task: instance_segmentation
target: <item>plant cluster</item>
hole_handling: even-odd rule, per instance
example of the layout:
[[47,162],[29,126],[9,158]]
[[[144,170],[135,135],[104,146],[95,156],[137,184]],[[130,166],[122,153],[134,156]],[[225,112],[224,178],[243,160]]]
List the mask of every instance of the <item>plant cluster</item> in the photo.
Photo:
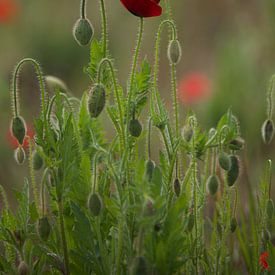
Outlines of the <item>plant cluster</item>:
[[[14,154],[16,162],[21,165],[28,161],[30,176],[25,178],[22,190],[15,193],[19,205],[15,214],[11,210],[4,189],[0,186],[0,194],[3,200],[0,224],[0,274],[209,274],[226,274],[247,271],[254,275],[270,268],[268,258],[272,251],[271,234],[274,206],[271,196],[271,161],[268,161],[266,174],[260,187],[256,204],[253,194],[249,203],[251,218],[247,218],[244,211],[238,208],[238,184],[241,169],[239,152],[244,148],[245,143],[241,136],[239,122],[230,109],[221,118],[215,128],[206,131],[201,128],[194,113],[186,113],[184,120],[179,115],[177,92],[176,67],[181,59],[182,52],[175,23],[172,18],[169,0],[164,1],[166,18],[161,22],[157,31],[154,63],[152,68],[146,58],[139,64],[139,58],[144,28],[144,18],[162,15],[162,9],[158,0],[121,0],[122,4],[139,19],[138,36],[129,79],[125,88],[118,82],[113,58],[108,49],[106,10],[104,0],[99,0],[102,19],[102,35],[100,40],[94,38],[93,26],[86,16],[86,0],[81,0],[80,17],[74,25],[73,36],[80,46],[90,45],[90,60],[84,71],[91,80],[91,85],[79,99],[71,95],[62,81],[53,77],[45,77],[38,62],[31,58],[25,58],[18,63],[14,72],[11,92],[12,112],[11,132],[18,142],[18,147]],[[26,125],[20,110],[18,79],[22,66],[27,63],[32,64],[36,70],[41,96],[41,112],[35,120],[35,139],[26,136]],[[161,34],[165,27],[169,28],[169,40],[167,53],[171,75],[171,95],[174,114],[170,115],[159,93],[158,76]],[[273,77],[268,94],[268,106],[267,118],[262,128],[263,141],[271,143],[274,131],[272,119],[272,105]],[[105,136],[100,118],[106,112],[115,130],[115,134],[110,142]],[[150,149],[154,144],[159,150],[158,156],[153,156]],[[29,138],[28,153],[21,145]],[[51,96],[46,85],[54,87],[55,92]],[[144,122],[140,116],[147,109],[148,114]],[[158,142],[151,137],[154,130],[158,135]]]

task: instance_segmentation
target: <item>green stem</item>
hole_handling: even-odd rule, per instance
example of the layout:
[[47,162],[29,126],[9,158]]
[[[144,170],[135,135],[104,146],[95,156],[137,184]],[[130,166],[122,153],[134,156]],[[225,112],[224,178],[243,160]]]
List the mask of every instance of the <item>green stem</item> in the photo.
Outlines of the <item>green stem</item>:
[[103,57],[105,58],[107,55],[107,22],[106,9],[105,5],[104,0],[100,0],[100,8],[102,20],[102,32],[103,48]]
[[2,196],[3,204],[4,209],[7,210],[9,209],[9,205],[6,192],[5,191],[2,185],[0,183],[0,195]]
[[271,119],[273,115],[273,97],[274,87],[275,79],[275,75],[273,75],[270,80],[267,94],[267,115],[268,119]]
[[176,136],[178,139],[179,135],[179,116],[178,105],[177,88],[176,71],[176,66],[173,62],[171,65],[171,78],[172,86],[173,104],[174,113],[175,123]]
[[85,19],[86,17],[86,0],[81,0],[80,9],[80,15],[82,19]]
[[152,125],[151,121],[151,117],[150,116],[148,123],[148,145],[147,143],[148,147],[148,159],[151,159],[151,123]]
[[62,243],[64,258],[65,270],[65,274],[68,275],[70,274],[69,267],[69,259],[67,243],[65,231],[64,219],[63,210],[63,203],[61,198],[58,202],[59,215],[60,229]]

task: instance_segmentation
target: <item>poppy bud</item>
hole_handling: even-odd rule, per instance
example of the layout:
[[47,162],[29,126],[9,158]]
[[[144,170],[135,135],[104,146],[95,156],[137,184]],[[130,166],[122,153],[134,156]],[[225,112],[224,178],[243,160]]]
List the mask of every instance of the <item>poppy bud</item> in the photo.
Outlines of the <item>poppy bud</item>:
[[272,120],[270,119],[268,119],[263,123],[262,128],[262,137],[265,144],[269,144],[271,141],[274,135],[274,124]]
[[32,162],[33,160],[33,167],[35,171],[40,170],[43,165],[43,160],[38,151],[34,151],[33,153],[33,157]]
[[29,274],[29,268],[27,264],[26,265],[25,261],[20,261],[20,263],[18,267],[18,274],[21,275],[25,275]]
[[180,182],[178,178],[176,178],[174,182],[174,191],[177,197],[179,197],[180,196],[181,188]]
[[219,164],[221,168],[227,171],[229,171],[231,166],[231,162],[230,158],[228,154],[224,152],[221,152],[219,155]]
[[13,136],[17,139],[18,143],[22,145],[26,134],[26,126],[25,122],[23,118],[19,116],[18,116],[14,118],[13,118],[11,126],[11,131]]
[[97,216],[99,216],[101,211],[103,207],[102,201],[100,195],[96,193],[91,193],[88,200],[88,207],[92,215],[96,217]]
[[167,53],[170,63],[174,64],[178,64],[181,58],[182,53],[181,46],[178,40],[174,39],[175,40],[171,40],[168,46],[168,53]]
[[15,150],[14,155],[15,161],[16,161],[18,165],[23,165],[24,162],[26,157],[25,152],[23,148],[23,147],[20,146]]
[[94,32],[93,27],[88,19],[84,18],[81,18],[77,20],[73,28],[73,34],[75,39],[80,46],[84,46],[89,44],[93,36]]
[[88,106],[90,114],[91,117],[94,118],[98,117],[103,110],[105,106],[106,100],[106,92],[104,86],[100,84],[96,84],[92,89],[90,92]]
[[161,224],[159,223],[155,223],[154,227],[154,231],[157,232],[159,232],[161,229]]
[[187,142],[190,142],[193,136],[193,130],[191,126],[187,125],[183,127],[182,132],[183,139]]
[[133,275],[139,275],[143,274],[146,275],[147,273],[147,263],[145,258],[141,256],[139,256],[135,258],[132,265],[130,274]]
[[51,226],[47,217],[46,215],[38,220],[37,227],[37,232],[39,236],[42,240],[46,242],[48,239],[51,232]]
[[234,217],[233,217],[230,222],[230,229],[232,233],[234,233],[238,225],[237,223],[237,219]]
[[207,181],[208,192],[212,195],[215,195],[218,189],[219,185],[219,181],[218,177],[214,174],[215,175],[210,175]]
[[269,231],[270,230],[264,229],[262,232],[262,241],[265,242],[269,241],[271,237],[271,235]]
[[129,130],[130,134],[134,137],[139,137],[142,131],[142,126],[138,119],[132,119],[131,121],[130,119],[129,126]]
[[188,216],[187,227],[187,231],[190,232],[191,232],[194,226],[195,222],[195,217],[193,213],[190,213],[189,218]]
[[14,233],[13,234],[16,240],[20,245],[24,243],[25,242],[24,231],[22,230],[16,230],[12,232]]
[[154,204],[152,200],[150,199],[148,199],[146,203],[145,214],[145,215],[150,216],[154,215],[155,210],[154,208]]
[[239,162],[238,158],[234,155],[231,155],[230,158],[231,162],[231,166],[229,171],[227,173],[227,178],[228,186],[233,186],[237,179],[239,175]]
[[243,148],[244,144],[245,143],[243,139],[239,137],[236,137],[238,138],[232,140],[229,144],[229,149],[234,150],[234,151],[241,150]]
[[272,199],[270,199],[267,201],[266,208],[266,212],[269,219],[272,219],[274,211],[274,204]]
[[155,168],[155,165],[154,160],[153,162],[150,158],[148,161],[147,159],[146,166],[146,175],[149,181],[151,181],[152,180],[153,172]]

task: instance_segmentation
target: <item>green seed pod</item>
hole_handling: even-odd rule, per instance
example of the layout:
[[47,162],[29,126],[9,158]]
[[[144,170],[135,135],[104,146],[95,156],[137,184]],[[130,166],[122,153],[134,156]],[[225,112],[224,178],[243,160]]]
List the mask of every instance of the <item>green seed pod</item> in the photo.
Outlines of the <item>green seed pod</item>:
[[89,20],[85,18],[81,18],[77,20],[73,28],[73,35],[75,39],[80,46],[85,46],[89,44],[93,36],[94,32],[93,27]]
[[272,199],[270,199],[267,201],[266,208],[266,212],[269,219],[272,219],[274,211],[274,204]]
[[104,86],[101,84],[96,84],[92,89],[90,92],[88,106],[90,114],[91,117],[94,118],[98,117],[103,110],[105,106],[106,100],[106,92]]
[[42,168],[43,164],[43,160],[38,151],[35,150],[33,153],[33,159],[32,157],[33,165],[34,170],[38,171],[39,170]]
[[269,231],[270,230],[264,229],[262,232],[262,241],[265,242],[269,241],[271,239],[271,235]]
[[48,239],[50,235],[51,231],[51,226],[47,217],[46,215],[38,220],[37,227],[37,232],[39,236],[42,240],[46,242]]
[[144,275],[148,274],[147,265],[146,259],[144,258],[145,257],[139,256],[135,258],[131,267],[131,270],[130,274],[133,275]]
[[231,167],[231,160],[228,154],[224,152],[221,152],[219,155],[219,164],[221,168],[227,171],[229,171]]
[[231,165],[230,169],[227,173],[227,178],[228,186],[233,186],[237,179],[239,175],[239,162],[238,158],[234,155],[230,155]]
[[183,139],[187,142],[190,142],[193,136],[194,132],[193,133],[193,128],[191,126],[187,125],[185,125],[182,130],[182,135]]
[[178,178],[176,178],[174,182],[174,191],[177,197],[179,197],[180,196],[181,188],[180,182]]
[[262,137],[265,144],[270,144],[271,140],[272,141],[274,134],[274,124],[272,120],[270,119],[268,119],[263,123],[262,128]]
[[187,231],[190,232],[191,232],[194,226],[195,222],[195,217],[193,213],[190,213],[188,218],[187,227]]
[[103,207],[103,204],[100,195],[96,193],[91,193],[88,200],[88,207],[92,215],[96,217],[97,216],[99,216]]
[[26,265],[25,261],[20,261],[20,263],[18,267],[18,274],[21,275],[25,275],[29,274],[29,268],[27,264]]
[[132,119],[131,121],[130,119],[129,126],[129,130],[130,134],[134,137],[139,137],[142,131],[142,126],[138,119]]
[[239,137],[235,138],[237,139],[232,140],[229,144],[229,149],[234,150],[234,151],[241,150],[243,147],[245,143],[243,139]]
[[23,148],[23,147],[20,146],[15,150],[14,155],[15,161],[16,161],[18,165],[23,165],[24,162],[26,157],[25,152]]
[[17,139],[18,143],[22,145],[26,134],[26,126],[25,122],[23,118],[19,116],[18,116],[14,118],[13,119],[11,125],[11,131],[13,136]]
[[218,175],[212,174],[214,175],[210,175],[208,179],[206,184],[207,184],[209,194],[214,195],[215,195],[218,189],[219,185],[219,180],[217,176]]
[[230,222],[230,229],[232,233],[234,233],[238,225],[237,223],[237,219],[234,217],[233,217]]
[[169,59],[170,63],[174,64],[178,64],[181,59],[182,52],[180,42],[176,39],[174,39],[169,42],[167,54]]
[[150,158],[148,161],[147,159],[146,166],[146,175],[148,180],[151,181],[152,179],[153,174],[155,167],[155,165],[154,160],[153,162]]

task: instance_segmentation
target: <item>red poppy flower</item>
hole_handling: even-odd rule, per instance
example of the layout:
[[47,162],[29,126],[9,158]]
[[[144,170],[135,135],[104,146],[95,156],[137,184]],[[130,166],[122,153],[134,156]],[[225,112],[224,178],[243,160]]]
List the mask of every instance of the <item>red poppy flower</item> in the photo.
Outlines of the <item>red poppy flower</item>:
[[17,3],[12,0],[0,0],[0,23],[9,22],[17,15],[18,9],[19,8],[17,4]]
[[[10,128],[6,136],[7,141],[13,149],[14,149],[18,148],[19,144],[17,140],[12,134],[10,130]],[[27,131],[26,136],[29,136],[32,140],[33,139],[35,134],[31,127],[28,124],[27,127]],[[26,137],[25,138],[22,146],[25,150],[26,149],[29,147],[29,139]]]
[[269,253],[267,251],[263,251],[265,252],[262,252],[259,258],[259,263],[262,268],[262,270],[266,270],[270,271],[270,267],[267,261],[268,256],[269,258]]
[[136,16],[141,17],[153,17],[160,16],[162,12],[162,9],[160,5],[159,4],[160,0],[121,0],[121,3],[124,5],[126,9]]
[[178,93],[179,98],[182,103],[194,103],[202,100],[206,98],[210,95],[210,82],[209,80],[204,74],[200,73],[191,73],[182,78],[182,79],[179,84],[179,88]]

